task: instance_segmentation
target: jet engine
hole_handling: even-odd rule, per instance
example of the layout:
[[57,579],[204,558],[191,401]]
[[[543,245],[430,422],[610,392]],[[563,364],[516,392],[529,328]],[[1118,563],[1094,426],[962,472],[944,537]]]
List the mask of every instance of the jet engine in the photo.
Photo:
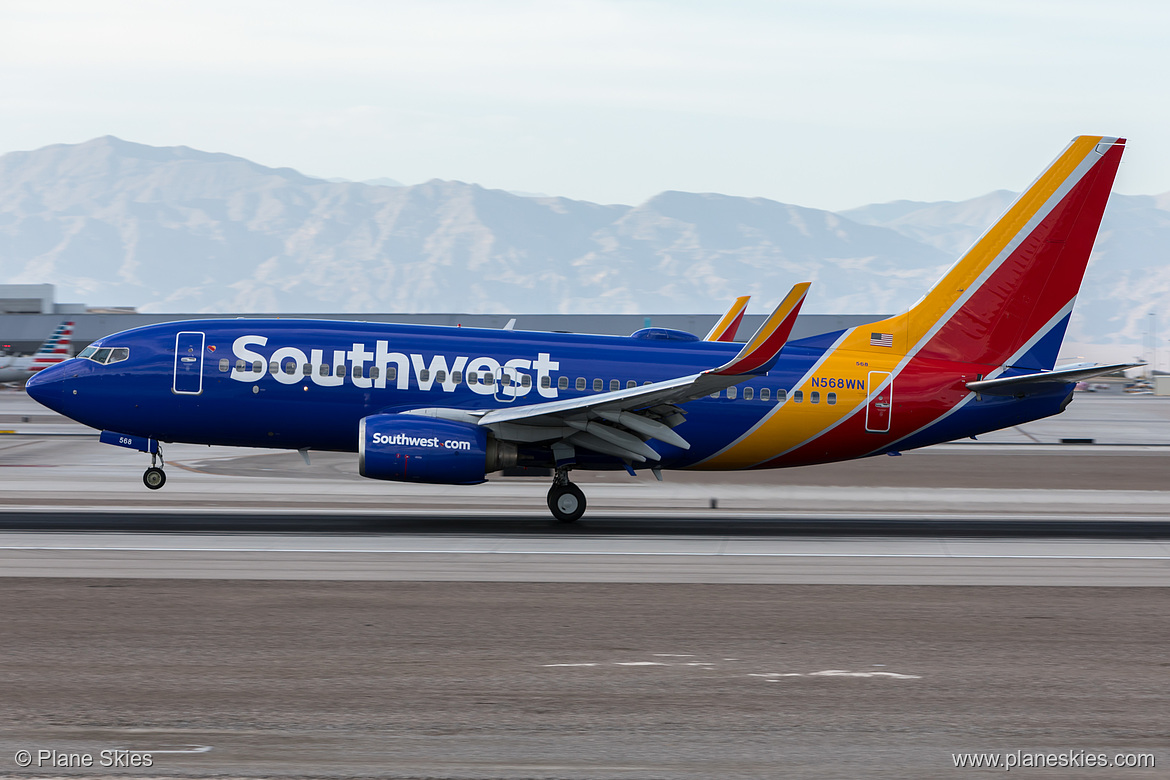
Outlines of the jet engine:
[[361,419],[359,437],[359,472],[364,478],[444,484],[477,484],[485,481],[486,474],[516,464],[517,453],[515,446],[495,439],[488,430],[474,424],[405,414],[377,414]]

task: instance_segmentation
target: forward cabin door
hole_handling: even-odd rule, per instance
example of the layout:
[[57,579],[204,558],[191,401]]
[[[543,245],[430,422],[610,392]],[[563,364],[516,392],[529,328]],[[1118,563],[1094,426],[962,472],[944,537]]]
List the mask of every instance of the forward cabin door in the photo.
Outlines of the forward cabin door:
[[202,390],[202,371],[205,336],[204,332],[181,332],[176,335],[173,391],[177,394],[200,394]]
[[891,427],[892,399],[892,383],[882,385],[891,377],[889,372],[868,372],[869,394],[866,409],[866,428],[867,432],[888,433]]

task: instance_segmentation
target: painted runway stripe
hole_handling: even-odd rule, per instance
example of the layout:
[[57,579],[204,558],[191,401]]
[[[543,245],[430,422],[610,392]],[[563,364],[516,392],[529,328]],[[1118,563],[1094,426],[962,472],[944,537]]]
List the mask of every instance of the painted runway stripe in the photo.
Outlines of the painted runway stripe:
[[82,546],[0,546],[0,552],[136,552],[310,554],[338,553],[344,554],[415,555],[483,555],[669,557],[770,558],[921,559],[1026,560],[1084,560],[1088,561],[1111,560],[1170,561],[1170,555],[1145,556],[1129,555],[974,554],[970,553],[905,553],[759,552],[683,551],[613,551],[413,549],[273,548],[159,547]]

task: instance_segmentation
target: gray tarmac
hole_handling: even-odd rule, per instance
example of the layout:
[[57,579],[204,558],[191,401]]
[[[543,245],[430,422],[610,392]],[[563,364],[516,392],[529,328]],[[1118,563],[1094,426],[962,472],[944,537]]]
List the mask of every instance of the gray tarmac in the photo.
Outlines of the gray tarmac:
[[[0,772],[10,776],[517,778],[922,778],[986,776],[954,769],[952,754],[966,751],[1152,753],[1155,769],[1012,771],[1010,777],[1158,777],[1170,761],[1167,712],[1170,605],[1162,589],[561,583],[347,582],[8,578],[2,582],[3,659],[0,669]],[[19,749],[97,753],[114,747],[154,752],[152,771],[82,772],[16,769],[11,759]]]
[[1170,586],[1170,541],[1154,539],[985,539],[902,537],[804,537],[643,535],[462,534],[289,535],[55,532],[0,532],[0,572],[6,577],[53,577],[255,580],[673,583],[1048,586]]
[[[529,778],[896,777],[985,776],[954,768],[953,752],[1081,752],[1152,754],[1157,768],[1077,770],[1091,777],[1164,776],[1170,763],[1170,628],[1165,586],[1170,583],[1169,399],[1080,396],[1065,415],[971,442],[824,467],[728,475],[671,473],[663,483],[617,474],[575,473],[591,502],[585,520],[567,528],[546,518],[544,479],[502,478],[474,488],[399,485],[361,480],[352,455],[314,453],[308,466],[295,454],[223,448],[168,446],[168,485],[156,493],[141,486],[146,456],[98,444],[92,432],[36,410],[22,395],[0,393],[0,460],[0,776]],[[18,749],[92,753],[122,748],[152,752],[152,769],[18,769]],[[1060,770],[1015,770],[1010,776],[1064,776]],[[1093,438],[1093,445],[1060,444],[1062,438]]]

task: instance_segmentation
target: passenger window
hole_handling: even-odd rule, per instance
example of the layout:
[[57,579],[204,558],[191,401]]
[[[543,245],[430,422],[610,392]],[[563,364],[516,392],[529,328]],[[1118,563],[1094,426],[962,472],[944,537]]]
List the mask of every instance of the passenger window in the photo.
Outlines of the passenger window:
[[583,377],[578,377],[575,384],[576,390],[582,391],[586,390],[587,384],[587,380]]
[[711,398],[715,398],[716,399],[720,397],[720,393],[721,392],[717,391],[710,395]]
[[754,389],[751,387],[746,387],[743,391],[743,398],[746,400],[752,400],[754,396]]
[[297,366],[295,362],[289,361],[284,364],[284,373],[288,375],[292,375],[296,373]]
[[810,393],[810,404],[818,404],[820,401],[820,394],[817,390]]
[[278,373],[279,369],[278,362],[272,361],[269,365],[269,372],[273,374]]
[[558,389],[563,390],[567,390],[569,386],[569,382],[567,377],[563,376],[558,379]]
[[312,369],[312,365],[307,363],[303,365],[303,370],[302,372],[305,377],[311,375]]
[[446,379],[446,372],[441,370],[436,372],[435,381],[441,384],[445,383]]
[[451,375],[451,381],[456,384],[462,383],[462,371],[454,371]]
[[[241,360],[237,360],[235,370],[239,372],[245,372],[245,363]],[[249,368],[250,370],[250,365]]]
[[637,382],[634,380],[628,380],[626,384],[626,389],[631,389],[637,387]]
[[793,392],[793,401],[796,403],[803,403],[803,391],[798,391]]
[[319,370],[319,375],[323,377],[330,376],[332,372],[332,368],[331,365],[322,363]]
[[378,366],[372,366],[369,371],[369,378],[373,379],[377,379],[380,375],[380,370]]
[[420,382],[426,382],[430,380],[430,373],[429,369],[423,369],[418,372],[418,378]]
[[602,391],[603,387],[603,380],[599,378],[595,378],[593,382],[593,390],[596,392]]
[[389,381],[395,381],[397,374],[397,366],[388,366],[387,369],[386,379]]
[[346,376],[347,372],[347,365],[343,363],[336,366],[335,375],[338,377],[342,377]]
[[765,387],[760,389],[760,401],[770,401],[770,388]]
[[522,375],[520,382],[523,387],[528,388],[532,386],[532,380],[530,375]]
[[509,388],[512,384],[512,379],[511,375],[507,374],[503,374],[502,379],[502,385]]
[[229,359],[223,357],[219,362],[219,372],[228,372],[230,367]]
[[541,388],[551,388],[551,377],[546,375],[541,377]]
[[645,386],[651,385],[653,383],[649,380],[647,380],[642,383],[644,387]]
[[478,373],[474,372],[469,372],[467,376],[467,384],[473,386],[479,384],[479,377]]
[[836,405],[836,394],[833,392],[831,392],[826,394],[826,401],[828,405]]
[[787,397],[787,391],[784,389],[778,389],[776,399],[778,402],[782,402],[786,401]]
[[616,379],[612,379],[609,384],[609,391],[615,391],[620,389],[620,381]]
[[252,364],[252,368],[253,372],[260,373],[263,371],[263,365],[264,365],[262,361],[257,360]]
[[728,388],[726,392],[729,399],[736,399],[737,397],[738,391],[737,387],[733,386]]
[[364,366],[360,365],[355,365],[353,371],[353,377],[359,379],[364,377]]

